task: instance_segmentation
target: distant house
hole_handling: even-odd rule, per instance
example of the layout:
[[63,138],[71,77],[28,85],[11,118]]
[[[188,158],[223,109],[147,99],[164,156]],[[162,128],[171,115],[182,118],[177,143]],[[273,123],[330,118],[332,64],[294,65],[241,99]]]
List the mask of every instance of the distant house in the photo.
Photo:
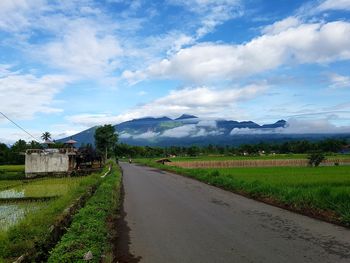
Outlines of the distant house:
[[27,178],[50,175],[70,175],[70,173],[76,169],[76,157],[77,153],[76,149],[72,148],[63,148],[61,149],[28,149],[25,154],[25,173]]

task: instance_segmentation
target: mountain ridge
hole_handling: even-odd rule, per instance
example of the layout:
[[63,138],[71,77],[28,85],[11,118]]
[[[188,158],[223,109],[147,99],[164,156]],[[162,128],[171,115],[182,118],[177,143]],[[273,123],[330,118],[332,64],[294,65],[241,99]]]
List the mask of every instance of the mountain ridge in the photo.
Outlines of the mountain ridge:
[[[209,138],[211,142],[216,140],[221,143],[232,141],[233,133],[250,131],[260,133],[265,133],[265,131],[273,132],[278,129],[283,129],[289,124],[284,120],[280,120],[273,123],[260,125],[252,121],[219,120],[213,120],[203,119],[190,114],[183,114],[177,118],[173,119],[166,116],[158,117],[144,117],[127,121],[114,125],[115,130],[118,132],[120,141],[123,142],[136,145],[153,145],[160,146],[172,142],[178,145],[196,143]],[[77,141],[77,146],[89,143],[94,144],[94,135],[95,131],[98,126],[94,126],[71,136],[57,140],[64,143],[69,137]]]

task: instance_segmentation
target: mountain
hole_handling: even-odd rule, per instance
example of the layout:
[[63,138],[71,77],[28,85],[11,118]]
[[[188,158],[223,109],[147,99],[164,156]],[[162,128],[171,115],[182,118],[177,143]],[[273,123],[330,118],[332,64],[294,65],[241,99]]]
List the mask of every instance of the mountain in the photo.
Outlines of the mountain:
[[182,115],[174,120],[179,120],[192,119],[199,118],[193,115],[185,114]]
[[[272,134],[275,136],[288,125],[286,121],[280,120],[272,124],[266,124],[260,125],[251,121],[217,120],[202,119],[190,114],[184,114],[174,120],[166,116],[157,118],[150,117],[135,119],[118,124],[114,126],[119,135],[119,141],[134,145],[166,146],[175,145],[208,144],[237,144],[270,138]],[[58,140],[63,142],[71,138],[78,142],[77,146],[89,143],[94,144],[94,134],[97,127],[93,127],[72,136]],[[249,136],[246,135],[248,132]]]
[[[286,141],[307,139],[305,140],[318,140],[332,137],[339,138],[344,135],[334,134],[293,134],[289,128],[289,124],[284,120],[279,120],[274,123],[260,125],[252,121],[245,121],[205,119],[188,114],[184,114],[174,120],[166,116],[157,118],[150,117],[135,119],[118,124],[114,126],[119,136],[119,141],[125,143],[132,145],[149,146],[170,146],[175,145],[182,146],[215,144],[216,145],[235,145],[257,143],[264,141],[280,143]],[[94,144],[94,134],[97,127],[93,127],[72,136],[58,140],[62,142],[66,141],[71,138],[77,141],[77,146],[89,143]]]

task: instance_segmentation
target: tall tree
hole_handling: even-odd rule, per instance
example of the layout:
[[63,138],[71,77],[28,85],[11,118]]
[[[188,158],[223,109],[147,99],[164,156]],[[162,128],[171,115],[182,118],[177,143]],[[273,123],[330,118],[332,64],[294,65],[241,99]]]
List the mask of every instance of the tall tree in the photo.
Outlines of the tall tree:
[[105,162],[107,160],[108,156],[112,153],[115,148],[116,144],[118,140],[118,136],[115,131],[114,127],[112,125],[108,124],[108,125],[101,126],[96,129],[94,137],[95,139],[95,144],[97,151],[100,155],[101,156],[103,156]]
[[51,138],[51,134],[48,132],[44,132],[41,136],[41,138],[45,141],[52,139]]

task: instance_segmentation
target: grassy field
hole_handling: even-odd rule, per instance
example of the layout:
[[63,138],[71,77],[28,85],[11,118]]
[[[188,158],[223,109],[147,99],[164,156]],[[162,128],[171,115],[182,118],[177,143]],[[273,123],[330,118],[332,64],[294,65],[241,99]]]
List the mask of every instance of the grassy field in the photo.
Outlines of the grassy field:
[[[36,179],[28,181],[22,181],[22,184],[11,188],[11,191],[15,193],[23,193],[23,197],[40,197],[59,196],[63,195],[67,193],[72,189],[76,188],[86,177],[73,177],[69,178],[48,178]],[[1,191],[0,196],[1,198]]]
[[[30,196],[32,197],[59,196],[52,200],[44,202],[15,202],[0,204],[1,217],[0,236],[0,262],[11,262],[20,255],[29,251],[35,251],[37,244],[45,243],[49,236],[49,227],[59,219],[66,208],[86,192],[88,188],[98,185],[102,180],[99,173],[84,177],[64,178],[46,178],[36,179],[23,183],[23,181],[12,181],[22,183],[19,185],[0,192],[4,195],[2,198],[21,198]],[[2,183],[9,184],[9,181],[0,181]]]
[[3,180],[18,180],[25,179],[25,175],[24,171],[25,169],[24,165],[0,165],[0,187],[1,189],[2,181]]
[[19,172],[24,171],[25,168],[24,165],[0,165],[0,171],[16,172]]
[[289,208],[303,213],[321,217],[328,220],[340,223],[344,225],[350,226],[350,166],[316,167],[255,167],[233,168],[209,169],[187,169],[178,167],[166,166],[155,163],[154,160],[146,159],[139,159],[137,161],[147,165],[164,169],[188,176],[207,183],[235,192],[241,193],[251,197]]
[[[274,154],[276,155],[269,154],[271,155],[245,156],[232,156],[216,155],[208,156],[186,157],[179,157],[171,158],[172,163],[173,162],[196,161],[216,161],[237,160],[266,160],[287,159],[307,159],[308,154]],[[350,158],[350,154],[335,154],[331,155],[326,155],[327,160],[328,159],[345,159]]]
[[[109,162],[101,172],[83,177],[59,178],[40,178],[28,180],[0,180],[0,197],[1,201],[0,206],[0,262],[12,262],[21,255],[28,254],[26,261],[46,262],[49,256],[49,251],[56,246],[50,258],[50,262],[83,262],[82,255],[89,250],[93,251],[94,262],[100,262],[100,256],[105,255],[104,259],[108,258],[112,261],[112,252],[111,235],[116,236],[116,229],[112,228],[109,224],[116,221],[119,202],[121,174],[119,169],[114,162]],[[50,232],[53,226],[66,228],[70,224],[66,216],[74,213],[73,222],[69,230],[59,243],[60,236],[56,237],[57,231]],[[77,200],[84,200],[78,203],[86,206],[82,208],[77,205],[77,210],[71,211],[72,204],[77,204]],[[109,165],[114,165],[111,173],[105,177],[100,176],[106,173]],[[33,201],[27,201],[28,198],[40,198]],[[54,196],[54,199],[44,198]],[[62,222],[67,225],[61,226]]]

